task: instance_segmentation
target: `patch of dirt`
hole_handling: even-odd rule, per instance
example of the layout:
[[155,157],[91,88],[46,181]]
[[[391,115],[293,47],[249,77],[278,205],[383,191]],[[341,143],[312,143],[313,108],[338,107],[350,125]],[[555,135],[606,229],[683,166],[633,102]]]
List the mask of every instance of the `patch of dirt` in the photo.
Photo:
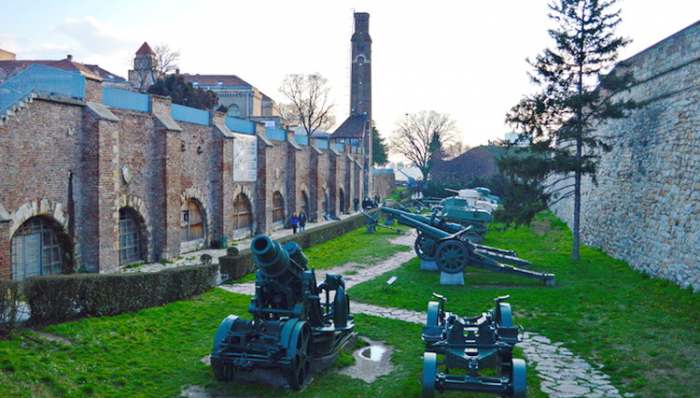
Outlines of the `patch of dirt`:
[[71,345],[74,343],[68,339],[61,336],[39,331],[34,331],[37,337],[41,339],[46,341],[58,343],[64,345]]
[[393,348],[381,342],[371,340],[363,336],[361,339],[368,345],[364,346],[360,343],[360,348],[356,349],[353,353],[355,360],[355,364],[342,369],[339,373],[347,375],[353,378],[362,380],[368,383],[372,383],[379,377],[390,373],[394,369],[391,359]]
[[539,236],[543,236],[550,232],[552,230],[550,222],[547,220],[533,220],[530,226],[534,233]]

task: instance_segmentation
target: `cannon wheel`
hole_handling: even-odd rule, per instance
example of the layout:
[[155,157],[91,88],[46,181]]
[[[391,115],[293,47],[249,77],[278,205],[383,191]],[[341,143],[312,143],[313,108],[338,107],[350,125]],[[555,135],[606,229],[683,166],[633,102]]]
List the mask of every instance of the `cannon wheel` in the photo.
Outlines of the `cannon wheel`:
[[431,261],[435,260],[435,252],[436,250],[435,245],[435,241],[431,239],[425,237],[423,234],[419,233],[414,243],[414,249],[419,258],[427,261]]
[[437,327],[441,317],[440,310],[440,304],[435,301],[431,301],[428,305],[426,321],[426,327]]
[[450,274],[462,273],[469,260],[469,252],[463,243],[454,239],[449,239],[438,244],[436,252],[436,261],[440,271]]
[[512,312],[511,307],[509,303],[502,302],[498,304],[499,308],[498,315],[498,319],[496,320],[499,326],[505,328],[509,328],[513,327],[512,316]]
[[526,364],[524,360],[516,358],[512,360],[512,372],[511,377],[512,389],[512,393],[511,397],[516,398],[522,398],[526,397],[526,392],[527,388],[526,381]]
[[232,382],[235,378],[235,368],[233,365],[227,364],[222,363],[221,361],[212,359],[211,362],[212,369],[216,379],[223,382]]
[[422,398],[433,398],[435,394],[435,382],[437,375],[437,354],[430,352],[425,352],[423,358],[422,390]]
[[234,315],[230,315],[223,320],[218,328],[214,338],[213,350],[210,362],[215,378],[220,381],[227,382],[234,381],[236,369],[233,365],[224,363],[218,359],[216,357],[225,347],[229,332],[234,328],[238,320],[238,317]]
[[311,335],[311,330],[309,326],[306,322],[300,322],[295,328],[290,344],[289,350],[289,354],[292,359],[290,366],[287,370],[287,380],[290,386],[294,390],[300,390],[307,382],[310,375],[309,343]]

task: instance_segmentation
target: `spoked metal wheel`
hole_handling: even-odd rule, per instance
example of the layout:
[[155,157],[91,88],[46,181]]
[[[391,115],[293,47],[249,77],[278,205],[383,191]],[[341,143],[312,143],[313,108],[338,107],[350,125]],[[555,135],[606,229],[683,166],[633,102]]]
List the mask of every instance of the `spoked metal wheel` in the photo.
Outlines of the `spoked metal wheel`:
[[427,261],[431,261],[435,260],[436,245],[434,240],[427,238],[422,234],[419,233],[414,243],[414,249],[419,258]]
[[512,360],[512,370],[511,377],[512,389],[512,393],[511,397],[516,398],[522,398],[526,397],[526,392],[527,388],[526,381],[526,364],[524,360],[516,358]]
[[309,344],[311,333],[309,325],[304,322],[297,327],[295,331],[295,335],[292,339],[293,347],[290,347],[290,353],[292,356],[292,362],[287,372],[287,379],[290,386],[293,390],[300,390],[307,382],[310,376],[311,366],[309,355]]
[[461,242],[457,240],[447,240],[438,244],[436,252],[436,262],[440,271],[450,274],[462,273],[469,260],[469,253],[465,245]]
[[437,375],[437,355],[432,352],[425,352],[423,358],[422,390],[422,398],[433,398],[435,394],[435,382]]
[[212,360],[211,363],[212,369],[216,379],[223,382],[232,382],[235,378],[235,367],[229,364],[225,364],[217,360]]

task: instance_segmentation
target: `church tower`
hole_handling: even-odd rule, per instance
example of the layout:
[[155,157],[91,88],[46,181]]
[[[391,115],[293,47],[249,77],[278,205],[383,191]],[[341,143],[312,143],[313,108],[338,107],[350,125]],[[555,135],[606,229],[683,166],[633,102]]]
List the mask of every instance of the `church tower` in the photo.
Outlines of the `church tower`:
[[128,71],[128,79],[132,87],[140,91],[146,91],[157,79],[157,65],[156,54],[145,41],[135,54],[134,61],[134,69]]
[[369,32],[369,13],[359,12],[354,14],[354,32],[351,38],[352,57],[351,62],[351,86],[350,115],[365,115],[366,121],[363,139],[364,154],[363,165],[364,172],[363,185],[363,191],[367,197],[371,196],[372,190],[371,173],[372,151],[372,114],[371,101],[372,97],[371,84],[371,49],[372,41]]

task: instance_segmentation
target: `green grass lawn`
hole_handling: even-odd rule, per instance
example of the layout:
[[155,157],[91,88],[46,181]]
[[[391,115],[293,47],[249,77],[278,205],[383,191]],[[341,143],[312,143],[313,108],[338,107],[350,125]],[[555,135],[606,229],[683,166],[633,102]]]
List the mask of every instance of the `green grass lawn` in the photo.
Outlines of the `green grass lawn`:
[[604,365],[603,371],[610,376],[615,385],[625,391],[648,397],[687,397],[700,395],[700,296],[666,281],[651,278],[633,270],[626,263],[611,258],[601,251],[586,247],[582,248],[582,259],[578,264],[570,260],[571,234],[563,223],[548,213],[539,216],[532,226],[489,232],[485,244],[517,251],[518,255],[531,261],[536,269],[557,274],[557,287],[551,288],[542,286],[536,281],[471,269],[465,276],[465,287],[439,286],[439,273],[420,272],[418,259],[389,274],[398,276],[397,282],[389,289],[384,286],[385,276],[356,286],[349,291],[353,299],[375,304],[424,311],[433,291],[448,296],[448,310],[463,314],[477,314],[493,306],[492,299],[499,295],[510,294],[517,321],[527,329],[541,333],[554,340],[559,341],[576,353],[594,362]]
[[[413,250],[408,246],[390,244],[390,240],[401,236],[393,231],[379,227],[375,233],[371,234],[366,233],[365,227],[361,227],[335,238],[303,250],[309,261],[309,267],[316,269],[329,269],[352,262],[365,265],[373,265],[399,252]],[[256,274],[250,273],[235,282],[253,282]],[[399,227],[404,234],[409,228]]]
[[[0,397],[15,397],[97,396],[104,397],[175,397],[187,385],[200,385],[215,393],[233,396],[354,397],[419,397],[422,348],[419,325],[361,315],[356,316],[356,331],[375,340],[382,340],[395,348],[393,357],[394,371],[371,384],[342,375],[330,370],[317,377],[307,389],[299,393],[258,385],[225,384],[215,381],[209,367],[199,361],[211,350],[211,340],[219,322],[229,313],[244,314],[250,298],[214,289],[199,297],[137,312],[110,317],[92,318],[47,327],[43,331],[69,339],[74,344],[70,345],[44,341],[29,330],[18,332],[11,340],[0,341]],[[538,396],[537,379],[530,373],[529,380],[534,396]]]

